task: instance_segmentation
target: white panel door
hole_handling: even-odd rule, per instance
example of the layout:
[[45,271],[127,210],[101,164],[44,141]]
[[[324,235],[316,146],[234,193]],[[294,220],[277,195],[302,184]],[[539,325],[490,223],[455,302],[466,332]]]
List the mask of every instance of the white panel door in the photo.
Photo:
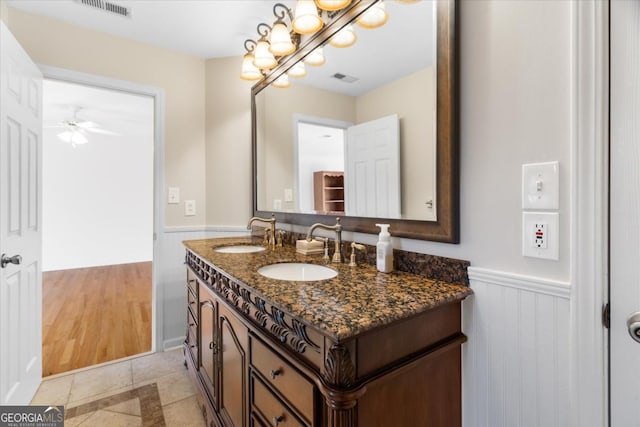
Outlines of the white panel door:
[[[627,324],[629,318],[635,313],[640,313],[640,206],[640,1],[611,1],[611,10],[611,132],[610,151],[611,161],[610,204],[610,297],[611,319],[610,328],[611,426],[640,426],[640,343],[633,339]],[[635,317],[640,325],[640,314]]]
[[400,153],[399,120],[397,115],[391,115],[379,119],[352,126],[347,129],[347,138],[345,146],[345,206],[347,215],[386,218],[399,218],[401,213],[400,184]]
[[13,258],[14,263],[0,263],[0,349],[0,404],[28,404],[40,384],[42,375],[42,286],[41,263],[41,205],[42,101],[42,74],[1,21],[0,23],[0,241],[0,253],[6,258]]

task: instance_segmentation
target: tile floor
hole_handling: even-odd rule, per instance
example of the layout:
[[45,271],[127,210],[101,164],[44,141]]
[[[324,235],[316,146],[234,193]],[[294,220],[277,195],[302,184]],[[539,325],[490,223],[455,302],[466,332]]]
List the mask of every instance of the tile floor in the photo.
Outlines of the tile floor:
[[39,405],[65,405],[65,427],[83,426],[92,427],[140,426],[167,427],[205,426],[205,422],[198,407],[194,390],[183,363],[182,349],[171,350],[171,351],[156,353],[49,379],[44,380],[31,403]]

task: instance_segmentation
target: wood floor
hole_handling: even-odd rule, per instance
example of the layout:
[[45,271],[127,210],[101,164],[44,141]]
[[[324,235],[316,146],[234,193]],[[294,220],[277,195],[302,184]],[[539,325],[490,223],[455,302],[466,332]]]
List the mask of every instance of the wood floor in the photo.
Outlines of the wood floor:
[[43,272],[43,377],[130,356],[151,350],[152,262],[141,262],[128,264]]

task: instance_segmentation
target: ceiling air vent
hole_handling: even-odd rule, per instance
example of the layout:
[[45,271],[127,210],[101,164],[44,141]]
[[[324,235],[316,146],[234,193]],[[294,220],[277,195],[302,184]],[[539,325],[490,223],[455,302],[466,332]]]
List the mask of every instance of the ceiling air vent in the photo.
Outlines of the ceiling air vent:
[[358,78],[351,76],[345,75],[341,73],[335,73],[335,74],[331,76],[331,77],[344,82],[347,83],[352,83],[358,80]]
[[130,18],[131,16],[131,9],[127,7],[116,4],[109,1],[101,0],[74,0],[78,3],[111,13],[117,15]]

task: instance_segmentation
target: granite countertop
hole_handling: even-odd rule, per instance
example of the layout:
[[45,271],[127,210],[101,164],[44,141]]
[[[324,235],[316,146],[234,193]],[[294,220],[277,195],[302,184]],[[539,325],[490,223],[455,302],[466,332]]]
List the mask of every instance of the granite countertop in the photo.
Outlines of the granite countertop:
[[[337,264],[324,262],[321,255],[303,255],[295,252],[295,247],[288,245],[253,253],[220,253],[213,250],[218,247],[241,244],[261,245],[262,239],[254,237],[235,237],[184,241],[184,245],[200,257],[231,277],[246,285],[271,304],[336,340],[345,340],[370,330],[451,302],[461,300],[473,293],[469,286],[443,282],[404,272],[379,273],[374,266],[364,264],[353,267],[348,266],[349,254],[342,254],[347,263]],[[336,278],[321,281],[303,282],[281,281],[267,278],[256,272],[261,266],[283,262],[301,262],[325,265],[338,271]]]

